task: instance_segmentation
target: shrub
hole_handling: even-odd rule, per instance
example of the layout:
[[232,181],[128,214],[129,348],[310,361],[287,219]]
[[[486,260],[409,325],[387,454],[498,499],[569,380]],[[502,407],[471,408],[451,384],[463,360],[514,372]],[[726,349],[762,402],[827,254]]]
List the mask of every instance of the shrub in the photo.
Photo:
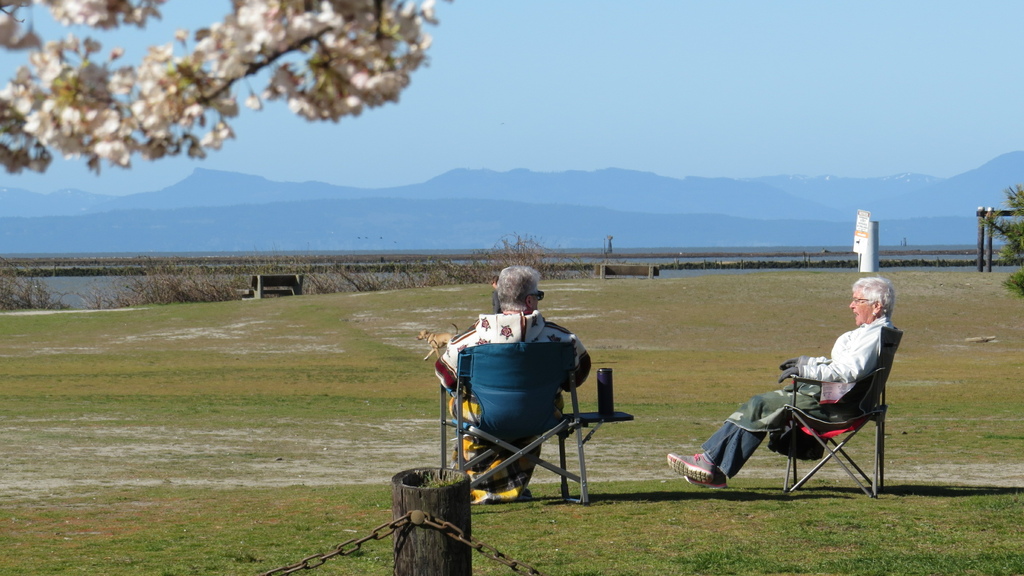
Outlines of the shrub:
[[533,237],[511,234],[501,238],[491,251],[485,254],[487,259],[497,271],[506,267],[516,265],[529,266],[538,270],[541,274],[542,279],[572,278],[583,276],[589,273],[590,267],[578,260],[568,259],[557,257],[553,251],[543,245]]
[[126,284],[108,291],[92,295],[90,305],[95,308],[112,308],[156,304],[208,302],[235,300],[239,298],[240,291],[248,287],[248,278],[238,274],[226,274],[220,271],[199,266],[183,265],[173,262],[152,261],[145,269],[144,274],[126,277]]
[[17,268],[11,265],[8,261],[0,259],[0,310],[47,310],[68,308],[61,301],[60,295],[52,294],[44,283],[33,277],[23,277],[18,275]]

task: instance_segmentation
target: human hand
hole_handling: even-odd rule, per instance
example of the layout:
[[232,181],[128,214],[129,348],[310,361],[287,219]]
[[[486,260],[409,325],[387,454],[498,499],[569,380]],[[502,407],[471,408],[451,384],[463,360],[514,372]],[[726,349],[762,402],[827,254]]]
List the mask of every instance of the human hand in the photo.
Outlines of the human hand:
[[796,367],[800,367],[806,365],[811,357],[804,355],[789,359],[783,362],[779,367],[780,370],[785,370],[789,368]]
[[781,383],[785,380],[791,378],[799,376],[799,368],[796,366],[786,368],[779,377],[778,382]]

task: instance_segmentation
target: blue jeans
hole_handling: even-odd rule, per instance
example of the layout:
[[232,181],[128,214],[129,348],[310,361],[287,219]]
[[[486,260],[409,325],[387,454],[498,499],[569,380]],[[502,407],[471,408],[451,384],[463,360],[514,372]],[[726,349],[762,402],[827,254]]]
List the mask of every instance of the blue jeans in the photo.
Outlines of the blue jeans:
[[750,432],[728,421],[701,446],[705,455],[718,466],[727,477],[732,478],[752,455],[767,434],[766,432]]

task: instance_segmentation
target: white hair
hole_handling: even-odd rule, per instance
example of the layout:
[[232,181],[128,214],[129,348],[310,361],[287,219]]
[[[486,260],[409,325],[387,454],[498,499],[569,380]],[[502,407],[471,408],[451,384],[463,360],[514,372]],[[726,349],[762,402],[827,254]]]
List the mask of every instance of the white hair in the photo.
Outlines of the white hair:
[[866,277],[860,279],[854,283],[852,288],[854,292],[860,292],[861,296],[871,302],[876,302],[881,303],[884,315],[891,318],[894,308],[896,300],[895,288],[890,280],[882,277]]

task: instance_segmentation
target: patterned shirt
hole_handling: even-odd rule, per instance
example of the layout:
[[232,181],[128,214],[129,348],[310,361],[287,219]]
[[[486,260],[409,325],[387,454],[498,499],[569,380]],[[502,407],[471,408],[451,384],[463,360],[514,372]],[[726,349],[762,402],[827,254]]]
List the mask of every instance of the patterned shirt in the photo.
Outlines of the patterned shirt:
[[550,341],[554,342],[571,341],[574,346],[576,357],[576,385],[581,385],[589,375],[591,364],[590,358],[584,346],[574,334],[559,325],[545,320],[539,311],[535,311],[530,314],[481,314],[477,322],[464,333],[457,336],[450,341],[444,353],[435,364],[435,371],[443,386],[452,391],[456,384],[456,369],[459,352],[467,348],[483,344],[496,343],[535,342]]

